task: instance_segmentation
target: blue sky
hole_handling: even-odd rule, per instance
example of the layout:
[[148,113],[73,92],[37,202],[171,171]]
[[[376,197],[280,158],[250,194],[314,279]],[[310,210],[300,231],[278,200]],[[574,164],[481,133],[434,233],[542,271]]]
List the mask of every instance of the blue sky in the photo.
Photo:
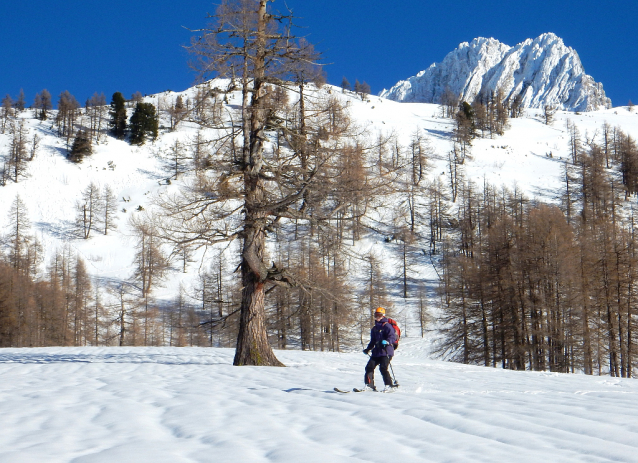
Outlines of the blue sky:
[[[636,48],[638,44],[638,1],[540,0],[533,2],[482,0],[451,0],[438,2],[403,0],[392,2],[372,0],[285,0],[299,18],[300,30],[323,53],[329,82],[338,85],[344,75],[354,84],[355,79],[368,82],[374,94],[440,61],[460,43],[479,36],[493,37],[511,46],[545,32],[554,32],[578,52],[587,73],[601,83],[615,106],[627,104],[629,99],[638,104],[638,63]],[[56,100],[61,91],[68,90],[82,103],[95,92],[104,92],[109,102],[114,91],[120,91],[127,97],[136,91],[148,94],[166,90],[183,90],[193,83],[195,76],[187,66],[188,56],[181,46],[188,43],[191,33],[182,26],[194,29],[204,26],[206,13],[215,11],[211,0],[108,0],[66,0],[59,2],[32,0],[25,2],[2,2],[0,40],[3,45],[0,55],[0,99],[7,93],[15,97],[23,87],[29,105],[36,93],[46,87]],[[274,4],[282,7],[282,0]]]

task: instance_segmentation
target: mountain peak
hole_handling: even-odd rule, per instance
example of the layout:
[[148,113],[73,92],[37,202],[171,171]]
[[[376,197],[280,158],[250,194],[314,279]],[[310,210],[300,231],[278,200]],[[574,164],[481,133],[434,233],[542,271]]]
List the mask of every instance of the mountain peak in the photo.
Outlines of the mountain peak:
[[562,39],[550,31],[511,47],[493,38],[478,37],[469,42],[464,42],[446,56],[441,63],[432,64],[429,68],[406,80],[399,82],[389,90],[381,91],[381,96],[395,101],[439,103],[443,94],[448,88],[465,101],[471,102],[479,95],[501,90],[506,98],[511,100],[520,94],[525,108],[541,108],[547,104],[563,110],[587,111],[611,107],[611,101],[606,96],[601,84],[585,73],[579,57],[575,50],[565,45]]

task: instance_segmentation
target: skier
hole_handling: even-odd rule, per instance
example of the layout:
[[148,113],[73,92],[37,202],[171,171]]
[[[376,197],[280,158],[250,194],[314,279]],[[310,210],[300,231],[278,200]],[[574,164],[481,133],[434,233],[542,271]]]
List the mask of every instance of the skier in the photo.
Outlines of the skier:
[[371,338],[369,344],[363,351],[367,356],[371,352],[370,359],[365,368],[365,390],[376,390],[374,383],[374,369],[379,366],[385,385],[383,392],[392,392],[397,385],[393,384],[392,378],[388,370],[392,358],[394,354],[394,349],[393,344],[397,341],[395,330],[386,317],[384,308],[380,307],[376,309],[374,314],[375,324],[371,331]]

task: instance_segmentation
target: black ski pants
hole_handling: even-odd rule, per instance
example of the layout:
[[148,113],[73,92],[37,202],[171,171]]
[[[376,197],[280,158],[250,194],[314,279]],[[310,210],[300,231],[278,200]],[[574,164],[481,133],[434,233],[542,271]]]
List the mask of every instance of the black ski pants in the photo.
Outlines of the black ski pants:
[[378,365],[386,387],[387,386],[392,386],[393,384],[391,376],[388,370],[392,357],[388,356],[383,356],[379,357],[371,357],[367,364],[365,368],[365,376],[364,381],[366,385],[374,386],[374,371]]

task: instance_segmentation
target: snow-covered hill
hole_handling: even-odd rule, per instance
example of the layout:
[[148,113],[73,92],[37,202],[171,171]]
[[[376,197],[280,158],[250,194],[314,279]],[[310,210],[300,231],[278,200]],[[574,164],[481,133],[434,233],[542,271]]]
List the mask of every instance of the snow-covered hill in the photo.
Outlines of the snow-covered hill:
[[520,372],[431,361],[425,356],[420,341],[406,339],[393,363],[400,390],[393,394],[367,393],[337,394],[332,389],[336,386],[347,388],[362,384],[365,355],[292,351],[276,352],[289,368],[232,367],[233,350],[201,348],[59,348],[3,349],[0,353],[0,458],[3,463],[104,463],[108,462],[167,463],[227,461],[256,463],[455,462],[523,463],[552,462],[635,462],[638,451],[638,382],[628,379],[533,372]]
[[[51,120],[39,122],[28,109],[20,115],[29,131],[29,138],[37,134],[40,140],[36,158],[27,164],[27,176],[16,183],[9,181],[0,191],[0,233],[8,233],[8,213],[15,196],[19,195],[26,205],[34,234],[44,247],[45,255],[42,271],[54,253],[66,247],[81,256],[87,263],[89,273],[104,283],[129,279],[134,271],[135,240],[130,226],[130,219],[153,209],[153,196],[177,189],[186,177],[168,184],[167,153],[174,141],[191,142],[198,129],[197,124],[185,122],[175,131],[162,130],[157,141],[141,146],[132,146],[109,136],[94,147],[94,153],[78,165],[66,160],[65,142],[54,134]],[[512,119],[504,136],[474,140],[471,157],[464,166],[464,178],[480,184],[486,181],[496,185],[515,186],[530,196],[553,201],[561,184],[561,158],[567,158],[569,151],[565,122],[570,119],[586,137],[598,136],[603,123],[620,128],[628,134],[638,138],[638,114],[622,107],[577,114],[566,112],[557,113],[555,122],[549,126],[544,124],[538,111],[528,110],[523,118]],[[364,102],[356,95],[327,85],[315,92],[317,96],[335,96],[345,103],[352,118],[371,142],[380,135],[395,134],[402,146],[407,147],[416,132],[420,131],[432,148],[432,156],[427,162],[427,174],[430,180],[440,178],[443,183],[448,182],[449,174],[447,155],[451,148],[453,121],[439,117],[438,105],[423,103],[400,103],[372,95]],[[118,200],[117,229],[107,235],[95,233],[88,239],[83,239],[74,231],[78,201],[91,181],[102,187],[109,185]],[[198,254],[184,273],[177,262],[164,283],[155,287],[154,296],[159,299],[175,298],[181,283],[187,292],[193,288],[201,270],[207,268],[210,256]],[[390,273],[398,265],[383,236],[371,235],[356,247],[355,251],[365,256],[372,248],[387,265],[389,283],[395,277]],[[150,96],[145,99],[166,109],[180,94],[186,99],[193,98],[194,88],[179,93],[171,92]],[[394,210],[390,207],[379,212],[379,223],[390,223]],[[0,154],[7,155],[11,137],[0,134]],[[236,92],[227,96],[227,111],[239,103],[240,95]],[[435,273],[425,265],[420,271],[422,279],[435,278]],[[397,305],[403,307],[407,301],[397,300]],[[352,274],[356,274],[359,269],[353,267]]]
[[546,33],[534,39],[528,39],[512,48],[492,38],[477,38],[469,43],[465,42],[445,57],[441,63],[432,64],[429,68],[406,80],[400,81],[390,89],[381,91],[381,96],[397,101],[439,103],[447,88],[464,101],[472,102],[479,93],[501,90],[505,98],[511,101],[520,94],[524,108],[541,108],[546,105],[569,111],[589,111],[611,107],[611,100],[606,97],[602,85],[586,74],[577,52],[564,44],[563,40],[552,33]]

